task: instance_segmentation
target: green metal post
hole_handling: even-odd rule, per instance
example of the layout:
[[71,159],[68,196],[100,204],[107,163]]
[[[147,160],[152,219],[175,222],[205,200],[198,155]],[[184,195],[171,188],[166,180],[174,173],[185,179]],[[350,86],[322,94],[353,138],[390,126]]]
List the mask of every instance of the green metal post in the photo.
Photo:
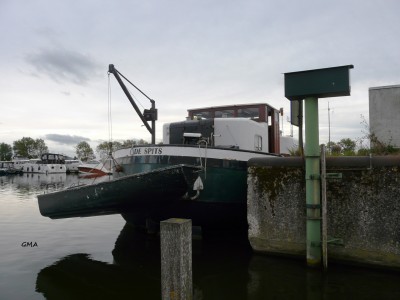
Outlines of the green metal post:
[[307,265],[311,267],[319,267],[321,264],[321,234],[320,191],[320,159],[319,136],[318,100],[316,97],[307,97],[305,100],[305,133],[306,141],[305,145],[306,171],[306,197],[307,219],[306,229],[307,245]]

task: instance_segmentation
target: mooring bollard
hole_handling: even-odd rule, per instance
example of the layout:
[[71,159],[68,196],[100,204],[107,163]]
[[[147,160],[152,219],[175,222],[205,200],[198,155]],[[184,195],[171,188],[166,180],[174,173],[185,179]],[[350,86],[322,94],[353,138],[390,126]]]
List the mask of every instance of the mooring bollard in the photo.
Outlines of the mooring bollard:
[[192,267],[192,223],[190,219],[183,219],[173,218],[160,222],[161,258],[161,291],[163,300],[184,300],[193,298]]

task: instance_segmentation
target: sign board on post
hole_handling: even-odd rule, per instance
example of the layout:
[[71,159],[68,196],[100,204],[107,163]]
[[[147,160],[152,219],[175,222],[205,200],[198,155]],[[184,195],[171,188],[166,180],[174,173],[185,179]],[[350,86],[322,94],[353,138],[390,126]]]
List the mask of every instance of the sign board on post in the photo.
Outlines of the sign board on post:
[[307,256],[307,264],[312,267],[320,266],[321,262],[321,215],[320,182],[319,141],[318,106],[318,98],[345,96],[350,96],[350,69],[355,67],[352,65],[343,66],[287,73],[284,74],[285,86],[285,97],[293,102],[300,102],[303,98],[305,102],[305,133],[306,137],[305,160],[306,198],[307,215],[306,234]]
[[290,100],[301,100],[307,97],[325,98],[327,97],[350,96],[350,69],[354,68],[353,64],[344,66],[334,67],[303,71],[284,73],[285,89],[285,97]]

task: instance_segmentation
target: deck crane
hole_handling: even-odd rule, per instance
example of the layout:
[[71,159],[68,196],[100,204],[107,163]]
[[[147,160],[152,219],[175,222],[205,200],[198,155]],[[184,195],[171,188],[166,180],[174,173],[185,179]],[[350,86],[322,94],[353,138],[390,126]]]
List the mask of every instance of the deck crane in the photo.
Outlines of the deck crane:
[[[155,122],[158,116],[157,111],[155,107],[155,101],[147,96],[146,94],[137,87],[124,76],[115,68],[113,64],[109,64],[109,68],[108,73],[112,73],[115,77],[120,85],[125,94],[134,108],[136,112],[142,121],[144,125],[150,133],[152,137],[151,143],[155,145]],[[133,86],[137,90],[148,99],[151,103],[151,109],[144,109],[143,114],[139,109],[129,91],[122,80],[120,76],[121,76]],[[149,125],[149,121],[151,121],[151,125]]]

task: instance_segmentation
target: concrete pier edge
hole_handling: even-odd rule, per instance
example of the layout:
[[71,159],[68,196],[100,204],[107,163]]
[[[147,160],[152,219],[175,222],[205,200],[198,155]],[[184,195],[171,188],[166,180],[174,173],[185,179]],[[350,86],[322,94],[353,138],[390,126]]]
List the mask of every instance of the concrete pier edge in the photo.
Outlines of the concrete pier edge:
[[[326,157],[327,173],[340,173],[343,178],[327,180],[327,231],[329,240],[328,247],[328,261],[356,264],[400,270],[400,201],[400,156],[384,156],[380,157]],[[254,251],[262,253],[300,257],[305,257],[306,249],[306,215],[305,192],[305,172],[303,159],[299,157],[280,158],[273,157],[251,159],[248,163],[248,183],[247,216],[249,225],[248,236],[251,245]]]

